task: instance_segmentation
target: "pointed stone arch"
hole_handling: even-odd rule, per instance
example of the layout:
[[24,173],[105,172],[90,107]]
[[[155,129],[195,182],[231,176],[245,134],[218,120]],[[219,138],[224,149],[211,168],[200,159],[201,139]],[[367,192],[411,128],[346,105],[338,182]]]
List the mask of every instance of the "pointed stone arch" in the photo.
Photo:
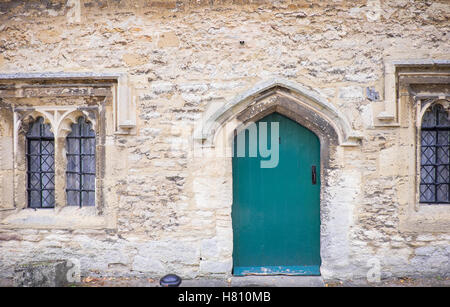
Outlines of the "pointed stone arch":
[[[194,154],[193,167],[197,174],[193,183],[196,206],[200,208],[220,208],[217,242],[224,247],[224,255],[227,259],[226,265],[230,273],[232,269],[233,233],[231,214],[233,199],[233,172],[232,161],[234,136],[242,129],[272,113],[276,112],[293,120],[316,134],[320,141],[320,176],[321,180],[320,195],[321,228],[320,232],[321,256],[321,273],[327,275],[334,262],[344,253],[342,246],[347,245],[348,224],[345,215],[347,203],[339,204],[334,200],[337,190],[343,186],[354,188],[353,182],[343,184],[338,188],[335,184],[347,178],[353,178],[354,172],[346,173],[343,166],[345,151],[343,146],[360,146],[362,136],[352,128],[347,118],[323,96],[311,89],[286,80],[273,79],[258,84],[249,90],[236,97],[214,112],[204,118],[200,125],[194,131],[194,142],[198,147],[199,154]],[[210,187],[208,194],[204,194],[205,186]],[[341,216],[346,221],[343,225],[340,219]]]
[[450,99],[441,98],[437,97],[439,98],[432,98],[421,100],[420,105],[419,109],[418,107],[416,126],[420,131],[422,124],[424,115],[428,109],[437,104],[441,105],[449,114],[450,117]]
[[54,122],[51,113],[47,112],[47,110],[37,110],[33,108],[13,108],[13,170],[14,202],[16,210],[26,208],[28,204],[27,197],[26,183],[28,180],[27,176],[26,135],[32,123],[36,121],[39,118],[43,118],[44,123],[49,125],[51,131],[55,136]]
[[78,117],[82,117],[88,122],[92,125],[92,129],[96,132],[97,124],[97,113],[98,113],[97,109],[85,109],[79,108],[75,110],[69,110],[64,113],[61,117],[58,122],[58,137],[66,137],[72,130],[72,124],[77,123]]
[[278,112],[298,122],[323,137],[325,135],[330,138],[330,142],[336,145],[347,146],[358,146],[362,137],[358,132],[353,129],[345,116],[324,97],[317,92],[302,85],[297,84],[293,82],[281,79],[273,79],[258,84],[249,90],[239,95],[210,115],[204,119],[194,132],[194,138],[205,146],[214,146],[217,133],[225,124],[235,121],[236,128],[243,123],[257,120],[273,112]]

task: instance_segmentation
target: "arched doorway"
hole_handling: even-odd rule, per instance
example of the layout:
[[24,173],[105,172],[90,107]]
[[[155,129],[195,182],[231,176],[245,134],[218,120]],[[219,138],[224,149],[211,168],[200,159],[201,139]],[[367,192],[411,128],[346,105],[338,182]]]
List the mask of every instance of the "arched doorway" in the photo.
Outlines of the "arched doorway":
[[[361,134],[353,129],[346,116],[323,96],[307,87],[287,80],[274,79],[259,83],[232,99],[215,111],[210,110],[209,115],[204,117],[194,131],[195,144],[204,154],[196,160],[195,169],[199,169],[202,176],[198,181],[210,184],[209,195],[206,200],[202,188],[195,192],[197,205],[216,208],[215,233],[220,249],[217,257],[223,260],[220,264],[228,274],[238,273],[233,267],[233,255],[236,251],[232,219],[233,193],[233,157],[233,148],[234,132],[275,112],[288,118],[315,134],[320,139],[320,164],[316,169],[320,187],[320,274],[327,278],[333,278],[336,268],[349,260],[349,232],[351,224],[351,217],[349,213],[358,189],[359,172],[348,168],[342,169],[344,149],[361,145]],[[339,197],[333,197],[344,189],[345,193]],[[358,154],[356,149],[352,154]],[[295,274],[290,271],[285,274]]]
[[[234,138],[234,153],[232,161],[233,181],[233,198],[232,213],[233,235],[233,275],[263,274],[320,275],[320,157],[321,153],[319,138],[311,131],[292,120],[278,113],[272,113],[254,123],[258,138],[254,142],[258,148],[256,156],[252,156],[250,146],[252,146],[250,129],[243,130]],[[278,164],[263,168],[261,162],[272,158],[260,153],[264,147],[273,150],[278,149]],[[244,144],[237,139],[245,140],[245,155],[238,154],[237,144]],[[261,134],[266,127],[267,124],[267,144],[261,144]],[[274,134],[278,132],[278,139]]]

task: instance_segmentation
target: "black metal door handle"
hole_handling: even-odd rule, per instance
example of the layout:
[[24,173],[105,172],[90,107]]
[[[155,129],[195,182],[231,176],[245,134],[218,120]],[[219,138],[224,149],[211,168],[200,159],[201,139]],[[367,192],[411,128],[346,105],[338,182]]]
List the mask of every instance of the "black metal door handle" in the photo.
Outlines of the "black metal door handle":
[[311,168],[312,178],[312,184],[315,185],[317,181],[316,174],[316,166],[313,165]]

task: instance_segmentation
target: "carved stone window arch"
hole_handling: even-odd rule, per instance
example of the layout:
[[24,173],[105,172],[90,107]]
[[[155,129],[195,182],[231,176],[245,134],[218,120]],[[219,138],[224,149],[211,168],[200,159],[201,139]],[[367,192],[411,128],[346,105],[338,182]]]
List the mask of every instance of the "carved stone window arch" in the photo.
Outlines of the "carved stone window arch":
[[[449,204],[445,202],[428,202],[421,200],[421,184],[424,174],[421,169],[422,149],[422,125],[425,114],[434,106],[441,105],[444,110],[448,108],[450,97],[450,73],[448,60],[443,61],[427,60],[409,60],[403,63],[395,62],[396,69],[392,73],[393,81],[390,87],[385,87],[385,106],[391,106],[391,120],[388,115],[383,120],[383,127],[397,133],[396,146],[397,157],[390,163],[391,167],[397,167],[395,182],[395,189],[398,196],[399,216],[399,229],[403,232],[413,233],[434,232],[449,232]],[[391,157],[382,157],[388,161]],[[392,94],[388,97],[388,90]]]
[[[42,118],[43,122],[49,126],[54,136],[55,174],[55,208],[61,208],[67,206],[66,185],[66,169],[67,165],[66,150],[66,138],[72,130],[72,124],[76,124],[79,118],[85,118],[89,123],[97,138],[99,134],[98,131],[101,127],[98,125],[99,119],[99,112],[98,107],[86,107],[60,106],[48,107],[47,106],[30,108],[26,107],[13,109],[14,115],[14,169],[15,173],[14,180],[15,192],[15,203],[24,208],[26,190],[21,186],[21,182],[27,182],[26,177],[26,159],[24,159],[27,151],[25,146],[26,140],[27,127],[38,118]],[[95,198],[98,205],[98,212],[102,212],[102,196],[98,189],[94,189],[96,194]],[[102,179],[96,176],[95,183],[96,186],[101,185]],[[95,155],[97,156],[100,151],[98,142],[96,142],[95,149]],[[98,168],[97,164],[101,164],[103,162],[96,162],[96,169]],[[104,123],[100,126],[104,127]]]
[[[0,165],[4,174],[9,172],[11,180],[7,184],[6,192],[7,197],[3,197],[1,205],[4,209],[0,222],[0,228],[73,229],[101,229],[117,227],[117,209],[114,201],[106,202],[104,194],[106,187],[104,183],[106,159],[106,141],[117,135],[135,134],[135,103],[133,92],[129,86],[126,75],[120,74],[60,73],[49,73],[47,74],[14,74],[8,75],[0,74],[0,98],[3,103],[0,109],[0,114],[5,122],[0,124],[1,135],[0,142],[0,150],[7,155],[7,159],[0,160]],[[28,209],[27,192],[26,132],[29,123],[34,121],[41,116],[54,135],[55,149],[55,208],[44,210]],[[95,183],[95,206],[68,206],[66,191],[66,137],[72,130],[72,125],[80,117],[86,118],[95,134],[95,166],[96,170]],[[116,201],[115,194],[105,196]],[[0,182],[5,185],[5,175]]]
[[53,208],[55,204],[55,197],[54,193],[55,189],[55,178],[54,167],[55,163],[54,156],[54,136],[50,129],[50,125],[44,123],[43,117],[38,117],[37,120],[30,124],[26,133],[27,177],[27,192],[28,207],[33,208]]
[[450,101],[443,99],[425,99],[420,102],[417,122],[419,134],[418,153],[417,152],[419,173],[418,182],[418,198],[420,203],[425,204],[446,204],[450,203]]
[[66,185],[67,205],[73,205],[81,207],[86,206],[95,206],[95,191],[96,165],[95,161],[96,153],[95,147],[96,141],[96,136],[95,132],[92,128],[92,124],[83,116],[79,116],[76,123],[72,123],[72,131],[66,137],[66,156],[67,160],[66,169]]
[[[27,208],[30,203],[28,190],[30,186],[29,181],[28,159],[27,155],[29,154],[28,145],[28,134],[34,123],[38,122],[49,127],[49,132],[53,133],[53,139],[56,140],[55,135],[55,130],[49,117],[49,114],[43,110],[37,110],[25,108],[20,110],[14,110],[13,131],[14,136],[13,153],[14,176],[13,176],[15,191],[14,195],[16,204],[21,204],[16,208],[20,209]],[[55,180],[54,184],[56,184],[56,175]],[[56,152],[55,147],[53,152]]]

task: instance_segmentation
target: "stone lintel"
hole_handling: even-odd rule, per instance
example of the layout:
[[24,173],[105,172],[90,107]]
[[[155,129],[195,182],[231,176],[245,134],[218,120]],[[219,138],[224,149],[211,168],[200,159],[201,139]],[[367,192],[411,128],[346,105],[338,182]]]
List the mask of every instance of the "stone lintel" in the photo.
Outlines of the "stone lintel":
[[385,75],[384,86],[384,109],[375,117],[380,123],[376,126],[394,125],[398,124],[398,109],[399,89],[400,85],[407,86],[420,83],[427,84],[448,84],[450,79],[450,60],[444,59],[408,59],[404,60],[386,60],[384,64]]
[[115,124],[115,132],[121,134],[131,134],[135,133],[136,121],[136,106],[128,80],[127,75],[123,73],[119,73],[67,72],[44,72],[42,73],[26,73],[0,74],[0,98],[45,97],[95,96],[106,97],[113,96],[113,105]]

